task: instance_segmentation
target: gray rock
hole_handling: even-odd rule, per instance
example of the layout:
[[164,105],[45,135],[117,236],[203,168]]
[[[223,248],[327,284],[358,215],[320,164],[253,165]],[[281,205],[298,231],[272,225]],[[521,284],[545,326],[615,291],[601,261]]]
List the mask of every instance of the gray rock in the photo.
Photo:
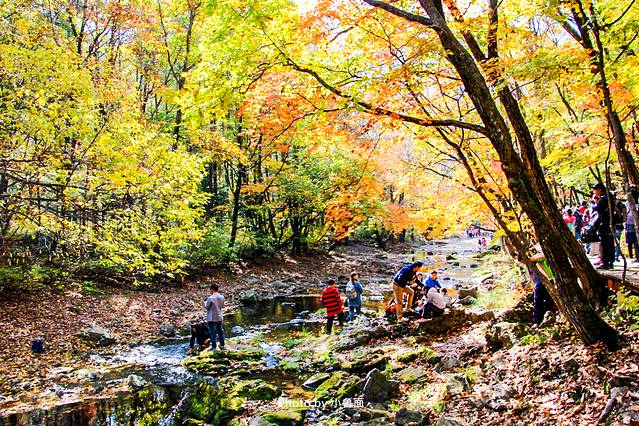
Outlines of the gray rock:
[[395,424],[399,426],[411,425],[420,426],[424,426],[428,424],[428,415],[424,413],[417,411],[409,410],[405,408],[401,408],[396,415],[396,419]]
[[303,387],[309,389],[316,389],[318,386],[331,377],[331,374],[327,373],[318,373],[312,376],[303,383]]
[[243,327],[239,326],[235,326],[231,328],[231,333],[236,334],[244,334],[246,330]]
[[356,352],[352,355],[349,363],[345,367],[346,371],[357,373],[366,373],[375,368],[380,369],[384,369],[384,368],[388,362],[389,358],[383,351],[367,351],[363,352]]
[[491,385],[479,385],[475,387],[475,394],[477,394],[485,406],[495,411],[505,411],[508,407],[508,401],[514,394],[513,388],[503,383],[495,383]]
[[476,300],[474,297],[468,296],[459,300],[459,301],[462,305],[467,306],[473,305],[476,301]]
[[408,383],[412,383],[428,375],[428,371],[424,370],[425,369],[410,367],[408,367],[398,372],[398,374],[400,381]]
[[461,421],[458,419],[452,417],[448,417],[443,415],[437,420],[436,426],[461,426]]
[[486,321],[490,321],[495,319],[495,315],[493,311],[479,308],[467,309],[466,312],[469,318],[473,323],[477,322]]
[[434,369],[434,371],[440,373],[451,369],[459,366],[461,363],[459,359],[450,357],[445,357],[440,360],[436,365]]
[[334,350],[341,351],[353,349],[364,345],[374,339],[387,335],[387,330],[381,319],[371,320],[362,315],[353,323],[344,329],[343,333],[332,344]]
[[382,402],[388,400],[394,389],[395,384],[390,382],[377,368],[370,371],[366,377],[366,381],[363,392],[365,401],[372,402]]
[[475,286],[468,288],[461,288],[457,291],[459,291],[459,299],[463,299],[467,297],[477,298],[479,294],[478,288]]
[[176,329],[172,325],[164,324],[166,325],[161,325],[158,329],[158,333],[165,337],[174,337],[176,334]]
[[241,303],[246,306],[253,306],[258,304],[269,299],[254,289],[249,289],[241,291],[238,296]]
[[446,384],[446,388],[449,394],[453,395],[458,395],[465,391],[469,389],[469,385],[468,381],[464,376],[459,374],[454,374],[456,375],[451,376]]
[[519,339],[525,335],[527,331],[525,325],[520,323],[503,322],[499,322],[494,324],[486,331],[485,336],[487,344],[490,349],[494,349],[509,348],[518,343]]
[[619,401],[617,402],[622,401],[623,397],[628,393],[629,389],[626,385],[622,387],[617,387],[611,388],[610,393],[610,398],[618,399],[616,400]]
[[528,295],[524,297],[512,308],[503,312],[498,319],[504,322],[511,322],[526,323],[532,321],[533,299],[533,294],[529,293]]
[[391,424],[392,414],[387,411],[373,408],[364,407],[354,408],[343,408],[343,411],[346,416],[350,417],[352,421],[357,422],[364,422],[369,421],[375,419],[381,419],[389,422],[385,424]]
[[147,385],[147,381],[143,378],[140,376],[133,374],[132,374],[127,377],[127,386],[131,389],[135,391],[141,390],[143,388]]
[[262,417],[256,417],[251,420],[249,426],[276,426],[276,424],[270,422],[264,418]]
[[117,339],[111,332],[111,331],[103,327],[97,325],[93,325],[92,327],[82,329],[82,331],[76,336],[84,340],[95,344],[99,346],[107,346],[116,343]]

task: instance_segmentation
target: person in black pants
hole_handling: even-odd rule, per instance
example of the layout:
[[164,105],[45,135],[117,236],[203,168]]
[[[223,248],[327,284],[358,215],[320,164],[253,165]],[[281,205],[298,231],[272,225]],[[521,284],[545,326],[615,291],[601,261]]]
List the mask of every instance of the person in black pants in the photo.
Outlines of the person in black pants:
[[600,239],[602,255],[602,264],[597,268],[599,269],[608,270],[613,269],[615,252],[614,243],[614,239],[610,225],[610,211],[606,194],[606,187],[600,182],[593,186],[593,194],[600,198],[592,211],[597,213],[597,217],[593,227],[596,229]]

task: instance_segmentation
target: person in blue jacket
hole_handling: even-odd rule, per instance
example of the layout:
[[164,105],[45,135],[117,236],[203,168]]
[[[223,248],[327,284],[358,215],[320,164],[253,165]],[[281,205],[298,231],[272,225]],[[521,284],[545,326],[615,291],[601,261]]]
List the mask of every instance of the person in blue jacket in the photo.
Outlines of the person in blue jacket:
[[360,277],[359,273],[353,272],[350,276],[350,280],[346,288],[346,294],[348,299],[349,313],[349,320],[352,321],[354,320],[355,316],[361,314],[361,310],[363,289],[359,281]]
[[397,304],[397,320],[402,322],[403,298],[404,293],[408,294],[408,302],[406,306],[407,311],[411,309],[413,304],[414,292],[410,285],[416,278],[416,274],[423,265],[423,263],[418,261],[403,267],[397,272],[393,279],[393,290]]
[[429,277],[426,281],[424,287],[424,292],[427,293],[430,288],[439,288],[441,289],[442,287],[438,280],[438,274],[436,270],[432,271]]

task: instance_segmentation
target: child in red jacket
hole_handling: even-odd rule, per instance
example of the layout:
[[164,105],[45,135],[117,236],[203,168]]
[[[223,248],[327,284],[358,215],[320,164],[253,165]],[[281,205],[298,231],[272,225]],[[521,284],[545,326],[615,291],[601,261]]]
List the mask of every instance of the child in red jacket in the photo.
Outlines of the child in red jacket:
[[343,326],[344,321],[343,308],[343,302],[333,279],[328,279],[327,286],[323,291],[320,299],[327,309],[327,321],[326,328],[327,334],[331,334],[334,320],[337,315],[340,326]]

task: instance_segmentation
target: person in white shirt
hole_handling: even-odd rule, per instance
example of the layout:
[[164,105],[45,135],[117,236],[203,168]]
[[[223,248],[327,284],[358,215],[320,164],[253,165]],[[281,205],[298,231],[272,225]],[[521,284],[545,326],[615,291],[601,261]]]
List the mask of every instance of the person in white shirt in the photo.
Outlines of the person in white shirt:
[[431,287],[428,291],[426,298],[426,303],[424,307],[422,316],[432,318],[443,315],[445,309],[448,301],[446,296],[440,293],[435,287]]

